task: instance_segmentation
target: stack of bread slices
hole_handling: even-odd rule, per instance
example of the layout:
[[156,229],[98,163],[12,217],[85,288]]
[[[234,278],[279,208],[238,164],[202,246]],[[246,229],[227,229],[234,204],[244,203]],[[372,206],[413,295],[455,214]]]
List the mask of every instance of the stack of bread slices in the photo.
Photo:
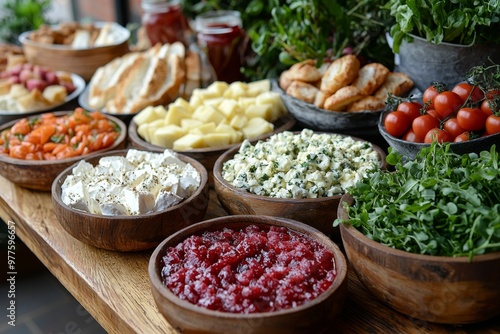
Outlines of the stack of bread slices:
[[179,42],[169,44],[158,44],[145,51],[138,51],[129,53],[112,61],[96,70],[89,83],[89,92],[88,105],[93,109],[100,110],[111,113],[126,114],[134,114],[148,106],[165,105],[173,101],[179,94],[186,81],[185,61],[186,57],[186,50],[183,44]]
[[384,108],[388,95],[403,96],[409,92],[413,86],[413,82],[405,73],[393,72],[380,63],[371,63],[361,66],[357,57],[353,55],[347,55],[337,59],[331,63],[325,63],[317,69],[315,61],[311,59],[295,64],[281,74],[279,82],[280,86],[289,95],[315,105],[320,108],[332,111],[346,111],[350,112],[370,110],[378,111]]

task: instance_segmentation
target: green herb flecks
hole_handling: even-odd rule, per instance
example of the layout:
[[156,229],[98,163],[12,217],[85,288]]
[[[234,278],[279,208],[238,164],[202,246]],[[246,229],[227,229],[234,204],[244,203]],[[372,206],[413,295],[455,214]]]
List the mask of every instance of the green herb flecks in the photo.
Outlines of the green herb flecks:
[[[500,250],[500,180],[499,155],[494,145],[490,151],[484,151],[479,155],[474,153],[461,155],[451,152],[449,145],[434,144],[420,152],[414,160],[404,162],[401,155],[391,150],[386,162],[395,166],[395,172],[379,171],[374,175],[361,181],[349,191],[355,201],[352,206],[347,207],[350,224],[357,228],[368,237],[387,246],[413,253],[441,256],[467,256],[471,259],[477,255]],[[335,226],[345,221],[338,219],[334,222]]]

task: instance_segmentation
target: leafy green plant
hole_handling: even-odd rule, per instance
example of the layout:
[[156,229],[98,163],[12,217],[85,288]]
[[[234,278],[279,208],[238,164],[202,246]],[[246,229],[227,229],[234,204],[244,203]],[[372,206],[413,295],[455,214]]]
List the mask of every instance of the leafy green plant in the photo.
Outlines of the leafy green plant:
[[386,20],[390,18],[387,12],[380,8],[387,0],[364,0],[360,1],[350,0],[331,1],[327,0],[253,0],[249,2],[235,0],[221,2],[213,0],[198,1],[194,0],[183,0],[184,11],[189,18],[208,10],[231,9],[240,11],[244,25],[250,40],[250,45],[253,52],[247,59],[244,70],[245,75],[251,79],[274,78],[292,64],[307,59],[317,59],[320,63],[324,60],[340,56],[345,50],[383,63],[392,68],[393,55],[385,40],[384,32],[387,25]]
[[[414,253],[441,256],[472,256],[500,250],[500,181],[499,156],[494,144],[490,151],[460,155],[451,152],[449,144],[443,145],[434,143],[429,147],[422,149],[414,160],[404,161],[401,155],[391,150],[387,158],[388,163],[395,166],[396,172],[378,171],[368,179],[363,180],[349,190],[355,201],[353,205],[348,207],[349,223],[370,238],[387,246]],[[333,225],[345,222],[338,218]]]
[[394,40],[393,49],[395,53],[399,53],[399,48],[403,40],[409,42],[413,40],[410,34],[424,38],[428,41],[437,44],[444,42],[467,45],[475,43],[479,44],[487,42],[500,43],[500,0],[488,0],[484,1],[476,0],[390,0],[384,7],[396,21],[391,27],[390,33]]
[[51,4],[51,0],[41,0],[37,1],[33,0],[9,0],[4,2],[1,9],[2,16],[0,20],[0,39],[6,42],[14,44],[18,43],[17,37],[23,32],[36,29],[47,22],[45,15]]

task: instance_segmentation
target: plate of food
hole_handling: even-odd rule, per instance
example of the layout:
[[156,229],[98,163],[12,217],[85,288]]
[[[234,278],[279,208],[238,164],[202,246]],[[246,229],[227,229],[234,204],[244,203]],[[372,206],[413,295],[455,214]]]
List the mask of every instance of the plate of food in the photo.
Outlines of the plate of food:
[[10,67],[0,73],[0,125],[12,120],[33,115],[41,112],[50,111],[62,106],[78,97],[85,88],[86,84],[83,78],[76,74],[63,71],[54,71],[49,68],[44,66],[34,65],[30,63],[21,63]]

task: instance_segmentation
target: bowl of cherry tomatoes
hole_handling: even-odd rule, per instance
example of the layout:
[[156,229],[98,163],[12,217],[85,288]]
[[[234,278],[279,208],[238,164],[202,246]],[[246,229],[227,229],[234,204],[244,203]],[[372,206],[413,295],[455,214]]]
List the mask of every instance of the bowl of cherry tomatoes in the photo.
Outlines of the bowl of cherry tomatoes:
[[[428,146],[433,142],[450,143],[450,148],[453,152],[461,154],[488,150],[500,140],[500,88],[483,78],[474,77],[471,81],[460,82],[450,89],[446,89],[443,85],[436,83],[424,90],[420,99],[397,99],[391,108],[380,115],[378,128],[382,136],[392,148],[409,158],[413,159],[422,148]],[[500,67],[497,67],[497,71],[500,75]],[[500,151],[500,144],[496,149]]]

